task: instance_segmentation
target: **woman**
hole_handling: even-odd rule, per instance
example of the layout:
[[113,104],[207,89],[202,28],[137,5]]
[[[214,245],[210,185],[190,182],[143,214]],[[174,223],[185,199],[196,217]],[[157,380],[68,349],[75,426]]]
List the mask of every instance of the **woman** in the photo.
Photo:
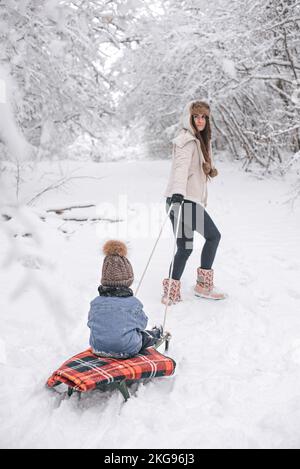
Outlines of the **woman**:
[[166,210],[169,211],[170,204],[174,204],[170,213],[170,217],[175,235],[176,231],[180,205],[181,205],[181,213],[178,226],[179,230],[177,236],[177,251],[174,259],[173,270],[170,265],[169,278],[163,279],[163,290],[162,303],[175,304],[181,301],[180,282],[186,263],[193,250],[193,243],[194,231],[198,232],[206,239],[201,255],[201,264],[197,270],[197,281],[194,291],[196,296],[216,300],[223,299],[227,296],[215,288],[213,280],[213,271],[212,267],[221,236],[213,221],[205,209],[207,205],[207,181],[211,178],[217,176],[218,172],[213,164],[211,141],[210,106],[204,101],[192,101],[186,105],[182,118],[182,128],[173,141],[173,150],[172,165],[168,184],[165,194],[166,198]]

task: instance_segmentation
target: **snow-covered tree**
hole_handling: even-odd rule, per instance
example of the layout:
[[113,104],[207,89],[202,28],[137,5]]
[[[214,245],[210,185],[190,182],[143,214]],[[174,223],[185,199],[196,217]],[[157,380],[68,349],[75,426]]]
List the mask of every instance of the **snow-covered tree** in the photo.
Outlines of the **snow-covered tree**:
[[122,115],[131,115],[145,126],[145,135],[151,155],[167,156],[169,137],[174,133],[179,116],[186,101],[195,98],[207,98],[212,106],[212,117],[215,128],[215,143],[222,148],[226,147],[235,158],[244,158],[246,168],[253,160],[265,167],[281,162],[286,151],[299,151],[299,100],[298,61],[300,40],[299,29],[299,2],[295,0],[283,0],[262,2],[246,0],[218,1],[211,3],[200,0],[189,1],[175,0],[171,2],[163,2],[155,17],[145,17],[134,27],[138,40],[135,47],[125,52],[125,56],[115,66],[115,77],[124,95],[121,101]]
[[0,62],[15,85],[11,105],[13,109],[17,125],[29,143],[43,155],[63,154],[67,145],[71,143],[80,135],[86,133],[97,140],[103,138],[106,117],[114,113],[110,91],[112,84],[111,77],[107,76],[105,67],[111,48],[118,50],[121,41],[126,40],[124,33],[127,17],[134,6],[134,0],[108,2],[104,0],[46,0],[42,2],[38,0],[0,0]]
[[11,89],[10,115],[14,118],[12,125],[18,133],[20,142],[26,139],[41,155],[65,154],[66,147],[82,135],[88,135],[93,141],[91,154],[94,159],[109,158],[109,147],[104,148],[111,128],[115,139],[122,124],[130,131],[130,121],[144,129],[144,139],[152,157],[169,155],[171,137],[174,133],[184,104],[191,99],[204,97],[211,103],[214,129],[214,144],[219,148],[227,148],[234,158],[244,159],[246,168],[254,161],[267,168],[284,161],[286,153],[299,151],[300,144],[299,129],[300,84],[299,79],[299,36],[300,5],[298,0],[269,0],[265,2],[245,0],[217,0],[213,3],[202,0],[117,0],[113,1],[99,0],[47,0],[43,2],[36,0],[1,0],[0,5],[0,63]]

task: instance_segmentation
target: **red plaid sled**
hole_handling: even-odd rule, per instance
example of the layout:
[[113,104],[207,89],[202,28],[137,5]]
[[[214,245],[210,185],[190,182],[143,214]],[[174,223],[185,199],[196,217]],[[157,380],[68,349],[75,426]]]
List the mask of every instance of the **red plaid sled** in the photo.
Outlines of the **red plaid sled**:
[[126,359],[117,359],[100,357],[92,353],[90,348],[66,361],[57,371],[55,371],[47,382],[47,386],[51,388],[63,383],[67,385],[69,390],[69,396],[73,391],[84,392],[93,390],[97,388],[103,390],[116,388],[120,390],[126,401],[129,396],[128,390],[126,385],[139,380],[157,377],[169,376],[174,373],[176,364],[174,360],[163,355],[153,348],[148,348],[143,352],[132,358]]

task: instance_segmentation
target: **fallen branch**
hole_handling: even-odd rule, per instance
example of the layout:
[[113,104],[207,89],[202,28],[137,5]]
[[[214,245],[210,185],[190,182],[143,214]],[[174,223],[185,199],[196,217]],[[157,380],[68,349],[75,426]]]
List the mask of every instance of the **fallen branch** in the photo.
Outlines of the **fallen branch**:
[[65,211],[74,210],[72,209],[77,209],[88,208],[95,207],[94,203],[89,205],[84,205],[72,206],[63,208],[53,209],[49,209],[48,208],[47,213],[53,213],[53,212],[57,214],[61,214]]
[[83,222],[88,221],[92,222],[97,221],[104,221],[112,223],[116,223],[124,221],[125,220],[119,219],[115,219],[115,220],[107,218],[102,218],[96,217],[98,218],[91,218],[87,217],[85,218],[62,218],[62,220],[67,221]]
[[[82,223],[83,222],[99,222],[104,221],[102,222],[117,223],[125,221],[122,219],[115,219],[96,217],[91,218],[89,217],[81,217],[83,218],[72,217],[72,218],[65,217],[63,218],[59,218],[65,222],[70,222],[70,221]],[[1,216],[6,222],[14,218],[6,214],[1,214]],[[47,222],[47,217],[40,215],[39,217],[43,222]],[[26,237],[32,236],[32,234],[28,233],[26,233],[21,236]],[[54,209],[53,211],[56,213]],[[18,235],[13,235],[16,236]]]

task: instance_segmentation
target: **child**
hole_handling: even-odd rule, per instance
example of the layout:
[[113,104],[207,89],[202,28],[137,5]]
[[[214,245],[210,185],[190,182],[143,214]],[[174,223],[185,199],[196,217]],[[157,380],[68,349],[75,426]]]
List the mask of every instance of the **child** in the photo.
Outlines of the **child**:
[[156,344],[162,337],[162,328],[155,327],[150,331],[145,330],[147,325],[148,319],[143,309],[143,305],[137,298],[133,296],[133,292],[130,288],[134,279],[133,269],[129,261],[126,257],[127,253],[127,247],[122,241],[111,240],[106,242],[103,247],[103,251],[106,256],[103,263],[101,284],[98,289],[100,295],[91,302],[88,320],[88,326],[90,329],[90,345],[93,351],[96,355],[115,358],[128,358],[134,356],[148,347]]

